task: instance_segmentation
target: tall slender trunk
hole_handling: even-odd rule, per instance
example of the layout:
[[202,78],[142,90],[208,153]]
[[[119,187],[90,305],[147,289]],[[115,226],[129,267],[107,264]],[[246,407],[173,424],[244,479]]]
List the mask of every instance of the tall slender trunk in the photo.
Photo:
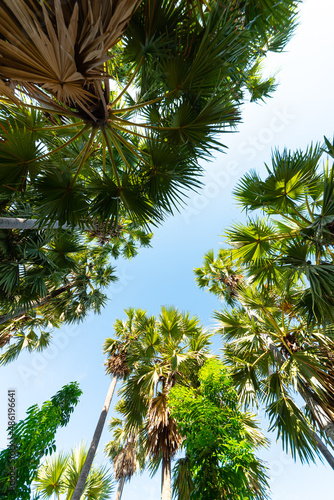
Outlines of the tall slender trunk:
[[332,454],[331,454],[326,446],[316,433],[314,433],[314,438],[317,444],[318,449],[319,449],[333,470],[334,470],[334,458]]
[[30,306],[22,307],[14,314],[8,314],[0,315],[0,325],[10,320],[16,319],[23,315],[27,312],[33,309],[39,308],[46,304],[52,299],[60,295],[66,291],[72,288],[79,283],[77,281],[73,281],[53,291],[45,297],[39,301],[33,302]]
[[298,386],[299,392],[303,398],[310,410],[314,418],[318,423],[320,427],[324,430],[326,434],[331,440],[334,445],[334,424],[332,420],[321,406],[316,400],[309,392],[307,388],[300,384]]
[[84,490],[85,484],[93,462],[95,455],[101,436],[105,422],[109,409],[114,392],[117,380],[117,376],[114,376],[110,384],[105,401],[104,405],[97,424],[90,447],[88,451],[86,459],[82,468],[75,488],[72,496],[70,500],[80,500]]
[[115,500],[121,500],[121,496],[122,496],[123,489],[125,482],[125,478],[124,476],[119,479],[117,492]]
[[171,460],[170,456],[168,457],[164,457],[162,460],[162,473],[161,494],[161,500],[171,500]]

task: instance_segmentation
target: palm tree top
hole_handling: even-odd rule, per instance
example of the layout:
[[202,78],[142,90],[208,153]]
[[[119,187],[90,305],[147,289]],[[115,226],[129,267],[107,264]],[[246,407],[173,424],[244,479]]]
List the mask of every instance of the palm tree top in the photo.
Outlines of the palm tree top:
[[[34,484],[35,491],[40,495],[39,498],[46,500],[56,495],[57,499],[63,498],[67,500],[71,499],[76,484],[87,454],[86,447],[82,444],[75,448],[68,453],[62,452],[51,455],[39,468]],[[106,466],[99,466],[93,465],[88,477],[82,498],[84,500],[108,500],[114,489],[113,481],[110,472]]]

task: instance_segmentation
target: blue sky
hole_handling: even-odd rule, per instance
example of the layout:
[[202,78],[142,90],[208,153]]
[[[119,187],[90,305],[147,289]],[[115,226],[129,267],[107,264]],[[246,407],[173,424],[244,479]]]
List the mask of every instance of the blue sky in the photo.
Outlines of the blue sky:
[[[17,414],[19,419],[25,417],[25,411],[31,404],[43,402],[70,381],[77,380],[84,392],[67,428],[57,433],[57,449],[69,449],[82,441],[89,443],[110,382],[104,373],[101,347],[105,338],[113,335],[112,326],[116,318],[124,317],[123,310],[128,307],[140,307],[147,310],[149,314],[158,314],[161,305],[174,305],[199,316],[207,327],[213,326],[212,310],[220,308],[216,298],[198,289],[194,280],[193,268],[200,266],[205,252],[212,248],[218,249],[225,228],[243,217],[231,196],[231,192],[241,175],[251,169],[263,171],[265,162],[269,163],[272,148],[305,148],[312,141],[322,141],[324,135],[333,138],[333,62],[334,32],[332,27],[334,4],[332,0],[307,0],[301,6],[300,23],[284,54],[269,56],[266,66],[268,74],[278,72],[279,86],[273,97],[264,104],[247,104],[243,110],[243,120],[236,133],[223,135],[221,139],[228,147],[227,153],[219,155],[203,166],[206,171],[202,193],[189,195],[188,206],[156,230],[151,249],[142,249],[137,257],[131,261],[117,261],[119,281],[108,290],[110,300],[102,315],[89,317],[85,323],[65,328],[55,333],[53,346],[43,353],[22,356],[13,364],[1,369],[0,400],[0,448],[6,447],[6,394],[9,387],[16,387],[18,401]],[[272,434],[270,450],[260,455],[269,464],[273,500],[332,500],[332,470],[322,464],[303,466],[284,453]],[[151,479],[145,474],[134,478],[124,489],[123,499],[155,500],[160,498],[160,474]],[[108,432],[104,431],[97,459],[104,461],[102,451],[108,439]],[[215,347],[220,348],[220,340],[216,339]]]

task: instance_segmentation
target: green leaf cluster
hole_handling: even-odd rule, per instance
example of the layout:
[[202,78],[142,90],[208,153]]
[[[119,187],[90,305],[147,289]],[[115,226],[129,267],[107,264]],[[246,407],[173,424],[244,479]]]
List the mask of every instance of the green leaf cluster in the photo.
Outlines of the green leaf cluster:
[[176,386],[171,389],[168,400],[168,405],[181,433],[184,438],[183,446],[185,450],[191,477],[191,492],[188,498],[201,500],[213,498],[217,499],[246,500],[267,498],[267,486],[265,468],[261,462],[254,456],[254,447],[249,441],[243,420],[243,416],[238,408],[237,395],[231,378],[226,369],[220,361],[213,359],[206,362],[199,372],[198,377],[200,385],[197,389],[183,386]]
[[[36,405],[31,406],[27,411],[27,417],[15,424],[10,432],[10,446],[0,453],[0,498],[8,500],[30,500],[31,485],[43,456],[50,454],[56,450],[55,435],[57,428],[66,426],[82,392],[75,381],[61,388],[49,401],[44,402],[40,408]],[[15,479],[11,484],[11,471],[14,471]]]
[[[141,225],[158,224],[182,204],[187,190],[200,188],[201,170],[198,159],[212,155],[210,151],[224,147],[217,138],[219,133],[233,130],[240,118],[239,110],[247,86],[251,91],[252,99],[261,99],[273,89],[273,81],[263,82],[261,78],[260,62],[268,51],[282,49],[293,31],[298,1],[286,0],[277,7],[276,2],[226,2],[223,7],[216,1],[192,3],[174,0],[144,0],[132,14],[120,39],[102,42],[105,64],[95,69],[95,58],[87,75],[75,84],[60,82],[48,66],[43,67],[43,83],[36,77],[44,63],[20,75],[15,106],[11,104],[7,91],[0,108],[0,122],[2,137],[0,144],[0,195],[5,200],[34,196],[34,214],[43,224],[56,223],[82,226],[90,217],[116,224],[123,217]],[[12,24],[4,22],[0,29],[6,41],[5,48],[9,50],[15,39],[10,33],[20,28],[36,51],[43,51],[45,46],[24,29],[26,19],[6,6],[7,15],[12,16]],[[49,2],[47,14],[56,27],[60,11],[70,24],[74,22],[66,5],[56,10],[54,2]],[[104,24],[108,19],[100,19],[97,6],[90,15],[96,18],[95,32],[88,34],[93,43],[99,32],[100,40],[106,35]],[[37,23],[47,15],[35,1],[34,8],[26,13],[26,17],[32,16],[32,23]],[[76,52],[70,62],[77,68],[72,81],[86,66]],[[83,1],[76,4],[79,25],[84,20],[88,8]],[[52,39],[43,19],[41,32],[51,45],[58,43],[55,34]],[[5,82],[17,87],[17,82],[11,82],[12,69]],[[21,46],[14,51],[17,57],[25,50]],[[71,29],[64,38],[74,35]],[[63,21],[59,34],[66,28]]]

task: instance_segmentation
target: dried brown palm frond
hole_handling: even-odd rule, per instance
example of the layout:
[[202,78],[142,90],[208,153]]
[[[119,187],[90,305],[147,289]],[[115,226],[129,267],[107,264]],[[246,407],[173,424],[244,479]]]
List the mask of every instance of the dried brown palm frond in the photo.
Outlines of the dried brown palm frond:
[[0,0],[0,78],[4,81],[17,83],[24,92],[43,103],[52,104],[52,98],[56,98],[59,103],[80,110],[92,119],[96,119],[96,111],[106,110],[108,98],[101,81],[105,77],[104,64],[110,57],[108,51],[115,45],[122,34],[134,10],[139,4],[141,0],[105,0],[101,2],[86,0],[69,0],[65,3],[60,0]]
[[0,333],[0,349],[4,347],[5,345],[9,344],[12,336],[12,332],[5,331],[4,333]]
[[127,364],[127,357],[125,351],[120,351],[112,354],[106,361],[106,373],[111,374],[121,379],[123,379],[131,372]]
[[[3,96],[5,97],[15,104],[17,104],[19,101],[15,95],[13,89],[10,87],[9,82],[6,82],[0,79],[0,99],[2,95]],[[1,62],[1,57],[0,59],[0,64]]]
[[153,457],[162,457],[168,458],[173,456],[179,448],[182,442],[182,438],[177,429],[175,421],[170,417],[170,413],[167,406],[167,397],[166,393],[161,393],[151,399],[148,410],[147,415],[146,434],[147,432],[147,452]]
[[101,221],[94,219],[90,224],[89,230],[87,231],[89,236],[93,238],[97,238],[102,246],[114,239],[119,237],[121,230],[123,226],[121,224],[111,223],[111,224],[107,222]]
[[237,296],[237,292],[238,288],[243,281],[244,276],[240,274],[230,273],[229,274],[222,276],[219,280],[223,282],[226,286],[229,292],[231,297],[234,298]]
[[132,436],[131,435],[124,447],[113,460],[115,478],[118,482],[121,478],[130,479],[135,473],[137,469],[138,463],[136,455],[136,445]]

